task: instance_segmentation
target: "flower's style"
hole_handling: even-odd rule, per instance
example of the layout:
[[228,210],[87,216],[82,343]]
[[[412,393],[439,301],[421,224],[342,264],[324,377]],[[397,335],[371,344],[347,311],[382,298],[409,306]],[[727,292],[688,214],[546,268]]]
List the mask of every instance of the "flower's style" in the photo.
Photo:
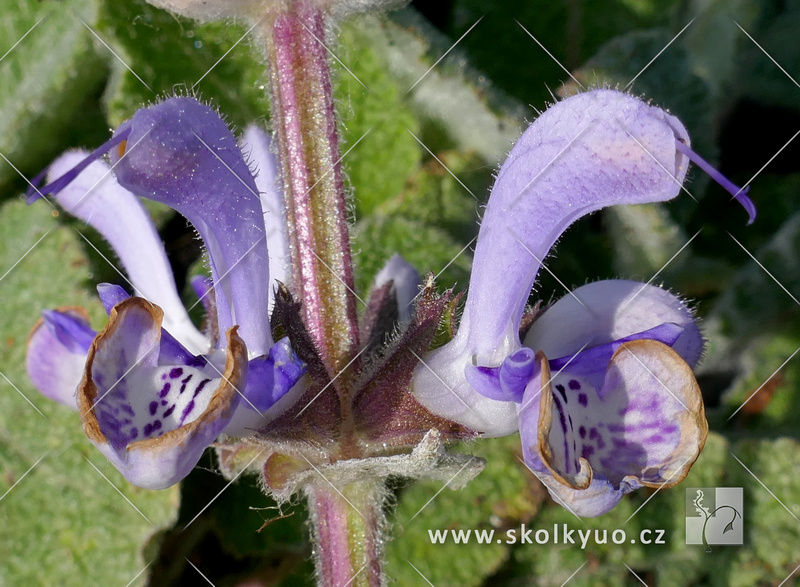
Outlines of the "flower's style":
[[[565,229],[579,217],[610,205],[666,201],[679,194],[690,160],[701,161],[689,148],[689,137],[678,119],[623,92],[599,90],[566,98],[542,114],[518,141],[498,174],[480,229],[464,313],[457,334],[449,343],[425,356],[411,383],[415,397],[431,411],[491,437],[520,431],[525,461],[559,501],[578,515],[595,516],[610,510],[623,495],[638,487],[672,485],[683,479],[702,448],[707,432],[701,396],[691,369],[701,356],[703,342],[691,312],[680,299],[654,286],[627,281],[602,281],[579,288],[536,316],[522,343],[519,336],[528,298],[543,260]],[[728,186],[754,217],[752,202],[737,187]]]
[[[48,170],[52,182],[32,198],[52,193],[63,208],[94,226],[113,246],[128,276],[136,298],[117,286],[101,285],[98,292],[110,316],[107,326],[97,335],[90,327],[85,313],[72,307],[46,311],[30,337],[26,368],[35,386],[44,394],[79,409],[87,436],[132,483],[157,489],[174,484],[189,472],[205,449],[219,434],[250,435],[267,420],[266,414],[301,378],[305,369],[286,339],[273,342],[267,310],[273,302],[271,273],[285,277],[285,242],[267,137],[252,129],[244,136],[251,157],[263,174],[256,182],[232,133],[212,109],[190,98],[174,98],[138,112],[117,130],[113,138],[93,153],[66,153]],[[193,281],[208,310],[206,334],[197,331],[180,301],[165,253],[152,223],[135,195],[161,201],[182,213],[199,232],[208,250],[211,273],[210,285],[202,278]],[[98,157],[111,150],[114,174]],[[267,240],[278,254],[268,258]]]

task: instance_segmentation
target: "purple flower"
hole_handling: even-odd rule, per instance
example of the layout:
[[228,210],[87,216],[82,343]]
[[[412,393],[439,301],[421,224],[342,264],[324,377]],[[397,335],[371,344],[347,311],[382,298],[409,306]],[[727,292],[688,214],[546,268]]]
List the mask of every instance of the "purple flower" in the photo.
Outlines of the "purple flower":
[[[415,398],[431,411],[490,437],[520,431],[526,465],[542,480],[556,500],[581,516],[597,516],[609,510],[627,493],[641,486],[671,486],[683,479],[704,445],[707,429],[701,396],[691,369],[701,355],[703,342],[690,310],[680,299],[656,287],[629,281],[602,281],[576,289],[539,315],[522,343],[519,333],[527,301],[542,261],[567,227],[581,216],[611,205],[667,201],[679,193],[690,159],[701,161],[689,148],[686,130],[676,118],[625,93],[599,89],[563,100],[542,114],[517,142],[500,170],[480,227],[465,310],[457,333],[449,343],[425,356],[412,381]],[[753,218],[755,209],[743,191],[729,184],[736,196]]]
[[[273,301],[273,275],[286,280],[286,246],[279,195],[274,186],[275,167],[266,135],[252,128],[245,135],[251,158],[262,173],[255,180],[233,135],[214,110],[190,98],[173,98],[141,111],[117,129],[112,139],[93,153],[68,153],[56,161],[48,172],[53,181],[37,195],[53,194],[60,205],[98,230],[114,248],[134,290],[134,298],[117,286],[101,285],[98,290],[110,320],[98,335],[90,327],[85,313],[70,307],[45,312],[30,337],[26,366],[32,381],[43,394],[80,410],[86,435],[132,483],[149,488],[163,488],[178,482],[196,464],[205,448],[221,433],[250,435],[281,411],[280,405],[270,410],[303,376],[305,368],[285,339],[273,342],[268,314]],[[202,278],[193,282],[209,312],[207,333],[198,332],[179,299],[165,252],[152,223],[135,195],[172,206],[193,224],[208,249],[211,283]],[[110,150],[113,174],[99,158]],[[267,241],[274,255],[268,256]]]

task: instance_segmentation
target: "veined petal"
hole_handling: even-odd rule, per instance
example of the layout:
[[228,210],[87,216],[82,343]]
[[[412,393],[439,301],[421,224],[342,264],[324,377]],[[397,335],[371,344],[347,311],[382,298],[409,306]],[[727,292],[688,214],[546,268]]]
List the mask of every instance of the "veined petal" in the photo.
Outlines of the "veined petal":
[[641,486],[670,487],[683,480],[703,447],[708,431],[700,392],[689,365],[670,347],[654,340],[636,340],[622,345],[613,356],[600,387],[595,386],[590,378],[573,374],[566,369],[552,375],[546,361],[541,361],[541,376],[530,383],[520,408],[520,431],[526,463],[544,478],[551,477],[545,484],[553,495],[578,515],[595,516],[612,509],[623,495]]
[[237,388],[245,389],[247,375],[247,351],[234,326],[228,331],[224,366],[216,367],[204,359],[185,355],[186,361],[176,364],[174,360],[179,353],[162,351],[162,345],[177,343],[163,340],[162,311],[142,298],[129,298],[113,308],[107,325],[95,340],[89,351],[84,376],[78,391],[78,402],[84,430],[92,442],[130,482],[144,488],[159,489],[171,486],[188,474],[198,461],[204,450],[227,426],[239,401]]
[[88,314],[82,307],[62,307],[43,312],[43,318],[36,323],[29,336],[26,357],[26,370],[31,381],[36,389],[47,397],[71,408],[77,410],[76,391],[82,377],[88,352],[96,333],[89,325]]
[[234,325],[238,325],[252,357],[266,354],[272,345],[268,313],[269,293],[269,270],[266,237],[259,193],[253,178],[233,135],[213,109],[188,97],[176,97],[139,111],[116,130],[115,135],[126,134],[128,140],[110,153],[119,183],[137,195],[165,203],[185,216],[199,232],[208,248],[218,315],[219,331],[224,332]]
[[[279,181],[277,160],[271,149],[271,141],[267,133],[259,127],[252,125],[247,127],[239,144],[245,156],[256,168],[255,183],[259,192],[269,253],[269,273],[271,281],[278,281],[288,286],[291,276],[285,207]],[[274,287],[269,288],[269,311],[271,314],[274,303]]]
[[601,475],[595,475],[586,489],[576,490],[564,485],[550,474],[543,474],[538,476],[556,502],[567,508],[576,515],[582,517],[596,517],[608,512],[615,507],[625,495],[643,487],[634,476],[625,477],[616,487]]
[[550,358],[569,356],[583,348],[590,348],[624,338],[636,333],[644,332],[664,324],[675,324],[683,330],[677,340],[669,345],[693,368],[702,354],[703,340],[690,309],[676,296],[658,287],[627,280],[604,280],[585,285],[564,296],[542,313],[533,324],[525,338],[524,345],[536,351],[542,351]]
[[478,237],[465,309],[457,334],[452,341],[425,357],[427,369],[417,368],[413,382],[415,398],[436,414],[492,435],[510,434],[516,427],[515,402],[496,402],[480,395],[467,382],[465,372],[469,367],[497,367],[520,347],[518,330],[523,312],[540,265],[560,235],[579,217],[610,205],[643,203],[668,200],[678,194],[688,166],[688,158],[676,148],[676,141],[689,142],[686,131],[678,119],[627,94],[609,90],[595,90],[564,99],[543,113],[520,138],[501,168],[486,209]]
[[[70,214],[92,226],[107,240],[117,254],[137,296],[146,298],[165,311],[164,327],[194,353],[199,354],[209,351],[209,341],[195,328],[178,295],[171,268],[159,236],[146,210],[132,193],[120,186],[108,165],[101,160],[94,160],[65,186],[53,195],[58,204]],[[48,178],[50,182],[66,175],[90,155],[84,151],[72,151],[64,154],[54,161],[48,170]]]

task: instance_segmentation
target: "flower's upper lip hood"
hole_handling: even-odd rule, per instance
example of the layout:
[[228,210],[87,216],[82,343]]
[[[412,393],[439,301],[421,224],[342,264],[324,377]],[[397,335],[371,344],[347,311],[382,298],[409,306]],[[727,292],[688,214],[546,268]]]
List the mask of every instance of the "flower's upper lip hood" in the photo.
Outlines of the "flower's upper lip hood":
[[194,225],[208,248],[217,305],[218,328],[222,332],[237,324],[252,356],[266,354],[273,343],[266,309],[269,303],[269,266],[263,215],[258,189],[233,134],[213,109],[191,98],[176,97],[139,111],[117,132],[129,132],[126,148],[112,151],[111,156],[120,185],[137,195],[164,203],[179,212]]
[[484,215],[476,247],[465,313],[470,328],[468,336],[480,363],[482,355],[491,355],[512,325],[519,325],[524,308],[541,264],[560,235],[579,217],[610,205],[643,203],[668,200],[678,195],[688,167],[688,158],[676,150],[675,138],[689,139],[686,130],[676,118],[625,93],[609,90],[598,90],[576,95],[559,102],[541,115],[521,137],[500,170]]
[[267,311],[269,300],[269,266],[264,221],[259,191],[235,138],[219,115],[211,108],[190,97],[175,97],[138,111],[117,129],[112,138],[45,187],[31,195],[29,202],[44,194],[61,192],[101,156],[110,151],[116,180],[122,188],[136,195],[164,203],[184,215],[199,232],[208,248],[217,301],[218,323],[221,332],[238,323],[253,357],[267,353],[272,344]]

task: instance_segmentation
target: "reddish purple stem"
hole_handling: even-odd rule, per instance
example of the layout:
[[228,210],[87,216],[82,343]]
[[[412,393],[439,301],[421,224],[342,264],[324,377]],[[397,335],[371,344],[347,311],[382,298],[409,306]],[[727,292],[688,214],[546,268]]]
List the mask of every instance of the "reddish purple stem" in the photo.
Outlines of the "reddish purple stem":
[[333,377],[350,362],[359,347],[352,264],[347,221],[346,202],[341,170],[336,117],[326,48],[323,44],[326,30],[324,13],[312,2],[297,0],[270,24],[270,56],[274,122],[277,133],[289,229],[294,291],[301,300],[305,323]]

